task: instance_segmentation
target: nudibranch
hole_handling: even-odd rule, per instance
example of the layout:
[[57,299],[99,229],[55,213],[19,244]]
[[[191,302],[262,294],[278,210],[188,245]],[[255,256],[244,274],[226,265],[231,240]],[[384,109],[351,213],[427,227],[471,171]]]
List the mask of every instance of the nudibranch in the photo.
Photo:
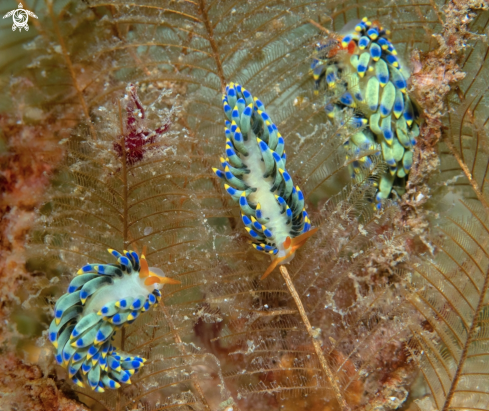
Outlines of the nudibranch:
[[283,138],[267,113],[262,102],[239,84],[232,83],[227,86],[222,100],[225,117],[225,130],[226,142],[225,157],[221,158],[221,169],[213,168],[215,174],[225,182],[224,186],[229,195],[239,204],[242,220],[248,233],[252,239],[252,244],[255,249],[271,256],[272,262],[262,277],[262,280],[269,275],[278,264],[288,263],[294,256],[296,251],[317,229],[311,229],[311,223],[304,205],[304,196],[299,187],[294,185],[291,177],[286,168],[286,157]]
[[[419,114],[407,91],[408,70],[398,57],[396,49],[389,38],[390,32],[376,23],[364,18],[359,22],[349,23],[342,31],[342,35],[324,44],[318,44],[316,50],[317,54],[311,66],[315,82],[315,93],[325,87],[326,102],[325,111],[331,119],[340,117],[340,123],[347,121],[357,130],[345,144],[348,154],[355,157],[365,150],[375,150],[375,146],[380,145],[383,160],[387,163],[388,169],[375,184],[377,188],[376,197],[378,208],[382,199],[400,197],[405,191],[405,184],[413,162],[413,151],[419,131]],[[372,159],[365,155],[352,163],[352,177],[361,170],[361,165],[368,168],[372,167]],[[346,120],[342,113],[345,108],[353,108],[353,117]]]
[[131,376],[142,368],[146,360],[138,356],[132,356],[118,350],[111,343],[117,330],[133,322],[142,313],[158,302],[162,296],[160,289],[165,284],[179,284],[180,282],[164,276],[163,272],[157,268],[149,267],[143,253],[140,257],[135,251],[124,251],[124,255],[110,248],[108,252],[116,258],[119,264],[88,264],[79,269],[78,274],[71,282],[66,293],[55,303],[54,318],[48,330],[48,338],[56,349],[56,361],[68,371],[69,376],[76,385],[83,387],[88,386],[96,392],[103,392],[106,388],[117,389],[121,383],[131,384]]

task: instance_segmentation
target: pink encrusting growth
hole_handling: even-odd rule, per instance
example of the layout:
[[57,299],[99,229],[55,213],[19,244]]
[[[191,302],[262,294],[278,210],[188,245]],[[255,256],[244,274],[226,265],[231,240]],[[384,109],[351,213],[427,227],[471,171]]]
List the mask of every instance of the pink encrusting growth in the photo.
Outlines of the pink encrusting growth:
[[[126,112],[124,128],[126,134],[118,138],[124,137],[126,153],[126,164],[133,165],[140,161],[145,157],[145,153],[158,147],[157,140],[169,130],[171,125],[170,121],[157,128],[152,130],[147,127],[145,110],[137,94],[137,90],[135,84],[129,84],[126,88],[126,94],[124,98]],[[119,156],[123,155],[121,141],[114,142],[114,148]]]

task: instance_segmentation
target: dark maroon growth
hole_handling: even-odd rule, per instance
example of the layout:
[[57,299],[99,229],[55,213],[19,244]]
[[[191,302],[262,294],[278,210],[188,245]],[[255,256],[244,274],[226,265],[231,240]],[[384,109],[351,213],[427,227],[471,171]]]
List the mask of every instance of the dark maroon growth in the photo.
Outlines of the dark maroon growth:
[[[149,128],[145,116],[145,110],[137,94],[137,90],[135,84],[129,84],[126,89],[127,96],[124,100],[126,111],[125,132],[124,136],[119,136],[118,141],[124,137],[126,151],[126,164],[133,165],[143,159],[146,152],[154,149],[158,147],[156,143],[159,137],[170,129],[170,122],[153,130]],[[115,142],[113,147],[120,157],[123,155],[121,142]]]

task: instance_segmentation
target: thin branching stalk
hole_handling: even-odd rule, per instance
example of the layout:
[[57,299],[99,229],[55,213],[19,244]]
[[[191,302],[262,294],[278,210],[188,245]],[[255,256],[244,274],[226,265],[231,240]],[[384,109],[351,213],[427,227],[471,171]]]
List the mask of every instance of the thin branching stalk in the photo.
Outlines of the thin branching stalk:
[[302,320],[311,338],[314,349],[323,370],[334,392],[336,398],[340,406],[343,411],[348,411],[349,408],[332,371],[328,365],[323,353],[320,342],[318,338],[319,334],[312,327],[308,318],[301,300],[289,274],[285,266],[281,265],[280,268],[280,272],[297,307]]

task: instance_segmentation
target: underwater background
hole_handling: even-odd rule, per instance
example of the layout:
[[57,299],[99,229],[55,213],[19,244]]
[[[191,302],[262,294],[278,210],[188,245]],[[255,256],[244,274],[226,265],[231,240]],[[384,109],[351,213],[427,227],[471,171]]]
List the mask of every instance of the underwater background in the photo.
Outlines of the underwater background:
[[[170,0],[115,1],[95,0],[27,0],[21,4],[35,15],[21,31],[10,15],[0,21],[0,241],[0,410],[364,410],[489,410],[489,199],[484,190],[489,181],[489,5],[488,1]],[[263,180],[276,179],[277,204],[262,201],[247,176],[264,166]],[[111,307],[111,316],[88,316],[83,307],[98,298]],[[288,232],[269,225],[268,210],[280,206]],[[130,274],[136,283],[159,290],[140,299],[141,290],[117,282]],[[263,161],[247,161],[246,147],[258,137]],[[282,250],[296,252],[291,262],[266,271]],[[1,16],[21,7],[16,1],[0,1]],[[74,325],[90,342],[73,339]],[[104,333],[106,352],[95,334],[104,327]],[[382,83],[385,72],[393,82]]]

